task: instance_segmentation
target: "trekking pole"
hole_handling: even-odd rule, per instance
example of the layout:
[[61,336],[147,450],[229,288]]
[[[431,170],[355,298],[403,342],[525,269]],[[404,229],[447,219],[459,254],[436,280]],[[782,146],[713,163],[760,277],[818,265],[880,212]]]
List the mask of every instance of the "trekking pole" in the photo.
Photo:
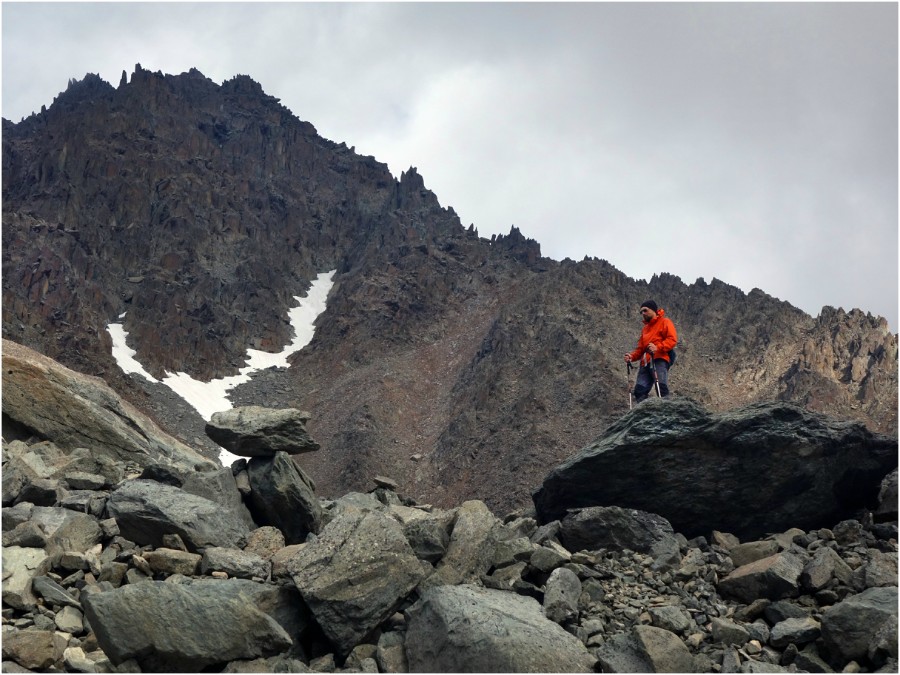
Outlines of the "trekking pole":
[[653,374],[654,382],[658,397],[658,398],[662,398],[661,393],[657,372],[654,359],[652,354],[650,354],[650,367]]
[[631,379],[631,374],[632,366],[631,362],[627,362],[627,380],[628,388],[629,406],[629,410],[633,409],[633,397]]

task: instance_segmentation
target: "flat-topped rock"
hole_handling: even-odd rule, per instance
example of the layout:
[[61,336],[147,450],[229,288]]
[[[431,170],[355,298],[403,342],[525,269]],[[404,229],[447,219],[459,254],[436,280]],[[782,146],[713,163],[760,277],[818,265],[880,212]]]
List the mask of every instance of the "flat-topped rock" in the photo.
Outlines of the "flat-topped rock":
[[244,406],[225,411],[214,413],[205,428],[207,435],[214,441],[233,454],[246,457],[274,456],[276,452],[284,452],[288,454],[300,454],[318,450],[320,446],[309,435],[305,426],[311,414],[293,408],[279,409],[271,409],[258,406]]
[[656,513],[670,522],[675,530],[689,537],[709,535],[713,529],[731,533],[746,541],[795,526],[806,530],[832,526],[861,508],[874,508],[882,479],[897,466],[897,439],[872,433],[859,423],[837,421],[786,402],[762,403],[714,414],[688,399],[651,399],[637,407],[608,428],[600,438],[552,470],[532,497],[540,522],[562,519],[569,509],[593,506],[616,506]]

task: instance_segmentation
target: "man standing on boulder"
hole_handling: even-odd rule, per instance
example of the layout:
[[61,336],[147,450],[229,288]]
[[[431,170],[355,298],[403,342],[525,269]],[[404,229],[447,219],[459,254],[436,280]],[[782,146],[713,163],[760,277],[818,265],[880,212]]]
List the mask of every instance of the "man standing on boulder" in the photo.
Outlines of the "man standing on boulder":
[[[644,323],[637,348],[624,356],[627,364],[640,360],[640,366],[633,392],[636,402],[644,401],[658,380],[660,396],[665,397],[669,395],[667,379],[670,362],[670,352],[677,345],[677,334],[673,322],[665,316],[665,312],[652,300],[647,300],[641,304],[640,312]],[[655,366],[656,378],[653,371]]]

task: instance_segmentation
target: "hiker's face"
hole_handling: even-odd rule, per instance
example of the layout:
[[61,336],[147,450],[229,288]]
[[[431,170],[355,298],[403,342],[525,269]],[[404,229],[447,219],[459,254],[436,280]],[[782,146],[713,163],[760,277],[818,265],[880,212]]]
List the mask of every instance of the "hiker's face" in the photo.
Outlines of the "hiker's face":
[[640,311],[643,321],[646,323],[652,320],[657,314],[647,307],[641,307]]

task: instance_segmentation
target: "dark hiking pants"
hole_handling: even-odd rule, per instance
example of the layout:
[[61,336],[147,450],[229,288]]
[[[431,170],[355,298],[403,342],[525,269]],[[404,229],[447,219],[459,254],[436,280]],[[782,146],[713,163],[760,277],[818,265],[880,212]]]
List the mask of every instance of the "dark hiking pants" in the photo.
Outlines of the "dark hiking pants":
[[[639,368],[633,393],[634,393],[635,401],[639,403],[647,398],[650,393],[655,389],[655,382],[652,370],[649,364]],[[665,397],[669,395],[669,390],[667,381],[668,371],[668,362],[663,359],[654,359],[657,374],[661,396]]]

